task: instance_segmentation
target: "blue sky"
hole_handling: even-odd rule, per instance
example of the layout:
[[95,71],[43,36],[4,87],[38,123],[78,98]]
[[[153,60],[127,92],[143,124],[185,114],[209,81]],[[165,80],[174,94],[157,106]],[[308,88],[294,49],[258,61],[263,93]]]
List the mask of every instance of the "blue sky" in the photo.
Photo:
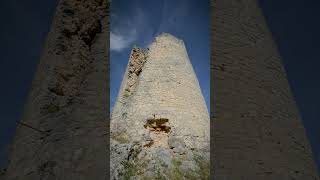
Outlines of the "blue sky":
[[111,19],[110,42],[111,51],[110,56],[111,69],[110,88],[110,104],[112,108],[116,99],[129,57],[131,50],[134,45],[145,48],[153,41],[154,37],[164,32],[169,33],[184,41],[192,64],[200,84],[201,89],[207,105],[210,110],[210,9],[209,0],[161,0],[157,1],[143,0],[114,0],[111,5]]

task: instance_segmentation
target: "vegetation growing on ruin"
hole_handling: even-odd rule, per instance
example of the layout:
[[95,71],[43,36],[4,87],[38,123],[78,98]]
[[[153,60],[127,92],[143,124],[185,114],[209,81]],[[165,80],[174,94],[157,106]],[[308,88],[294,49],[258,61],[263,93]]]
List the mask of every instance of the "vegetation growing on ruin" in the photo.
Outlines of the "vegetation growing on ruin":
[[194,155],[194,159],[196,163],[200,169],[200,171],[201,179],[205,180],[209,180],[210,174],[210,165],[208,160],[207,160],[203,157],[199,155],[195,154]]
[[120,143],[121,144],[129,143],[129,139],[128,139],[127,135],[123,134],[115,134],[114,136],[113,134],[111,138],[116,141]]
[[[145,171],[150,161],[151,160],[139,159],[132,159],[134,160],[127,161],[123,163],[124,169],[125,170],[123,178],[125,180],[129,180],[131,176],[132,177],[139,175],[142,175]],[[136,156],[140,153],[140,149],[135,149],[134,155]]]
[[60,108],[57,104],[51,103],[46,107],[48,113],[54,113],[59,111],[60,109]]

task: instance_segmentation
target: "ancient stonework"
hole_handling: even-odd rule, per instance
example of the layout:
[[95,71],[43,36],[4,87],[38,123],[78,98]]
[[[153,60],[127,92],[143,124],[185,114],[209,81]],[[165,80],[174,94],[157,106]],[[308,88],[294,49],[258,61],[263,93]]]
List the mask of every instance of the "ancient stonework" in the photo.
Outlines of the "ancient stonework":
[[118,97],[112,113],[110,129],[111,133],[111,179],[209,179],[209,115],[196,77],[186,51],[183,41],[167,33],[163,33],[157,37],[147,50],[137,48],[133,48],[130,58],[122,83]]
[[211,121],[212,125],[211,134],[211,141],[214,147],[211,156],[213,164],[212,169],[214,179],[219,180],[313,180],[319,180],[319,178],[312,154],[298,110],[292,96],[284,69],[281,63],[281,59],[259,8],[256,0],[212,0],[212,49],[211,78],[212,82],[211,105]]
[[6,174],[6,180],[86,180],[90,179],[99,180],[106,180],[108,169],[108,156],[107,151],[108,145],[107,132],[109,101],[108,78],[109,28],[108,17],[109,5],[107,0],[60,0],[57,9],[47,41],[32,85],[32,89],[27,101],[22,119],[18,125],[15,139],[11,149],[10,162]]

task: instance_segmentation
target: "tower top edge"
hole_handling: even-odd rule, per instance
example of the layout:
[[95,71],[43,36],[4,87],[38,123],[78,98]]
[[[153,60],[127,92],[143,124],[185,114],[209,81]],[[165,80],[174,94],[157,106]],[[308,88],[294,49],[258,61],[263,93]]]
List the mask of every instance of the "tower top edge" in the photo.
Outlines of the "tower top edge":
[[176,42],[180,44],[184,44],[184,41],[171,34],[166,32],[163,32],[161,33],[157,36],[155,37],[155,41],[161,41],[163,40],[168,41],[172,41]]
[[163,32],[161,33],[160,34],[156,36],[156,38],[167,37],[174,38],[178,40],[181,40],[175,36],[171,34],[166,32]]
[[161,33],[155,37],[154,38],[152,42],[145,48],[137,46],[138,45],[133,45],[133,47],[131,49],[131,53],[137,51],[144,51],[144,52],[148,51],[150,46],[155,43],[160,42],[171,42],[181,45],[185,46],[184,45],[184,41],[171,34],[166,32],[163,32]]

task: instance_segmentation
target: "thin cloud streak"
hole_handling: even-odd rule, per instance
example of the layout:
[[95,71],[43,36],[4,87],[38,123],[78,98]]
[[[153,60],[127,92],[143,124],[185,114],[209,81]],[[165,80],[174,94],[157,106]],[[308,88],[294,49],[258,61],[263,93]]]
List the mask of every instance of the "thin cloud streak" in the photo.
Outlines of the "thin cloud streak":
[[110,47],[111,51],[120,52],[131,45],[133,43],[142,35],[144,30],[145,30],[146,14],[139,8],[135,8],[134,12],[134,16],[131,18],[125,17],[121,17],[116,14],[112,14],[111,17],[116,22],[119,24],[114,24],[110,33]]
[[133,42],[134,42],[135,38],[136,31],[133,31],[129,33],[129,35],[122,34],[118,34],[114,32],[111,31],[110,34],[110,47],[111,51],[114,51],[119,52],[126,48]]

